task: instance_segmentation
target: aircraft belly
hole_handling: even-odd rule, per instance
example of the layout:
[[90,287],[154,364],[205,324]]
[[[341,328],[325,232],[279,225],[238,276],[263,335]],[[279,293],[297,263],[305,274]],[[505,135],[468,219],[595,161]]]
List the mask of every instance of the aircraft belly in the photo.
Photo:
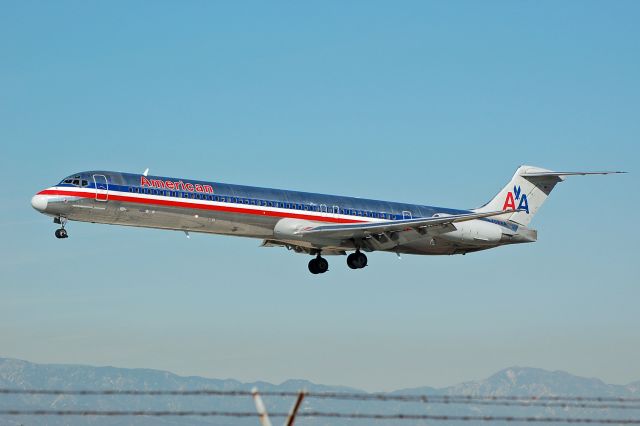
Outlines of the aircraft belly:
[[[461,254],[483,250],[492,247],[488,246],[480,246],[469,244],[454,243],[438,238],[430,238],[425,240],[415,241],[398,247],[397,252],[408,254],[429,255],[446,255]],[[392,252],[396,250],[388,250]]]

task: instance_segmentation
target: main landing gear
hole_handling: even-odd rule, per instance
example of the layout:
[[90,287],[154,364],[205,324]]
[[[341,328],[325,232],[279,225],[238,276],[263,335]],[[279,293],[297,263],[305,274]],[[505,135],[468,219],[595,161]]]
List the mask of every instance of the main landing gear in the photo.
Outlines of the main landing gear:
[[[352,269],[361,269],[367,266],[367,258],[365,254],[358,250],[347,257],[347,265]],[[311,260],[308,265],[309,271],[313,274],[320,274],[324,273],[328,271],[328,262],[318,253],[316,257]]]
[[67,219],[63,217],[57,217],[55,218],[54,219],[54,223],[60,224],[62,228],[56,229],[55,234],[56,238],[61,239],[63,239],[68,238],[68,234],[65,228],[66,222],[67,224]]
[[317,257],[311,260],[308,265],[309,271],[313,274],[320,274],[324,273],[328,271],[328,261],[320,256],[318,253]]
[[363,268],[367,266],[367,258],[365,254],[357,250],[356,252],[351,254],[347,256],[347,265],[352,269],[359,269]]

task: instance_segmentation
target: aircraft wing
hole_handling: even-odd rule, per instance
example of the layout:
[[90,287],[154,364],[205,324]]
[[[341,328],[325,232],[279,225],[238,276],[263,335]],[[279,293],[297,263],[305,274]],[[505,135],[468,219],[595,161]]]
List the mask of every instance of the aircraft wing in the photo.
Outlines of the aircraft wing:
[[305,238],[316,239],[346,240],[353,239],[362,239],[377,235],[391,235],[408,231],[416,232],[421,235],[426,235],[429,231],[434,230],[433,234],[438,234],[455,230],[454,223],[514,213],[518,210],[501,210],[478,213],[471,213],[455,215],[437,214],[429,218],[407,219],[398,221],[355,224],[335,225],[321,225],[313,227],[307,227],[298,231],[299,235]]

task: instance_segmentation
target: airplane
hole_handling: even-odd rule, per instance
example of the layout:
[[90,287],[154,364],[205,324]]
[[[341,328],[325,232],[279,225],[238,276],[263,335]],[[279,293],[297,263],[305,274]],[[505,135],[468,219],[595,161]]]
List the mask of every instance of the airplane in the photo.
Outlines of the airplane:
[[76,221],[183,231],[188,236],[193,232],[238,236],[262,239],[262,247],[280,247],[314,256],[308,263],[308,270],[315,275],[328,272],[329,266],[323,255],[347,255],[346,262],[350,269],[362,269],[369,263],[365,252],[382,251],[398,254],[435,255],[464,254],[512,244],[536,242],[537,231],[529,227],[530,222],[557,183],[572,175],[605,175],[625,172],[558,172],[524,164],[518,168],[510,181],[496,196],[483,206],[472,209],[456,209],[275,189],[148,175],[148,169],[142,174],[102,171],[89,171],[73,174],[34,195],[30,203],[34,209],[52,218],[61,227],[54,232],[58,239],[68,238],[66,227],[67,221]]

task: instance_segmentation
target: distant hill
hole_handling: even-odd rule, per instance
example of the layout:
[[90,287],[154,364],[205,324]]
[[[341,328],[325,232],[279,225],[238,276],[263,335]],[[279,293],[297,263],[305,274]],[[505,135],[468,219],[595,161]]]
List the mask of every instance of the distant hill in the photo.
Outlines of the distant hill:
[[[20,360],[0,358],[0,388],[36,389],[163,390],[194,390],[201,389],[224,390],[238,389],[249,390],[256,386],[263,391],[297,391],[303,388],[316,392],[363,392],[355,388],[321,385],[303,380],[290,380],[278,385],[265,382],[245,383],[230,379],[224,380],[195,377],[184,377],[158,370],[47,364],[36,364]],[[624,386],[606,384],[599,379],[578,377],[561,371],[548,371],[535,368],[512,367],[498,372],[484,380],[468,382],[443,388],[425,387],[399,390],[390,394],[486,395],[505,396],[529,395],[552,396],[597,396],[640,397],[640,380]],[[135,410],[202,410],[255,411],[252,399],[243,397],[125,396],[76,396],[0,395],[0,409]],[[612,410],[546,407],[504,407],[469,405],[366,401],[342,401],[318,399],[306,399],[302,410],[393,414],[398,413],[476,415],[552,416],[569,417],[640,418],[640,410]],[[30,417],[0,416],[0,425],[79,425],[83,424],[102,425],[205,425],[218,424],[231,425],[259,425],[257,418],[237,418],[111,417]],[[333,424],[366,425],[373,421],[347,421],[322,418],[299,418],[297,425],[326,425]],[[270,412],[287,412],[294,400],[290,399],[264,397],[267,407]],[[380,422],[376,424],[438,424],[455,425],[472,423],[430,422]],[[282,423],[282,419],[272,419],[275,426]]]

